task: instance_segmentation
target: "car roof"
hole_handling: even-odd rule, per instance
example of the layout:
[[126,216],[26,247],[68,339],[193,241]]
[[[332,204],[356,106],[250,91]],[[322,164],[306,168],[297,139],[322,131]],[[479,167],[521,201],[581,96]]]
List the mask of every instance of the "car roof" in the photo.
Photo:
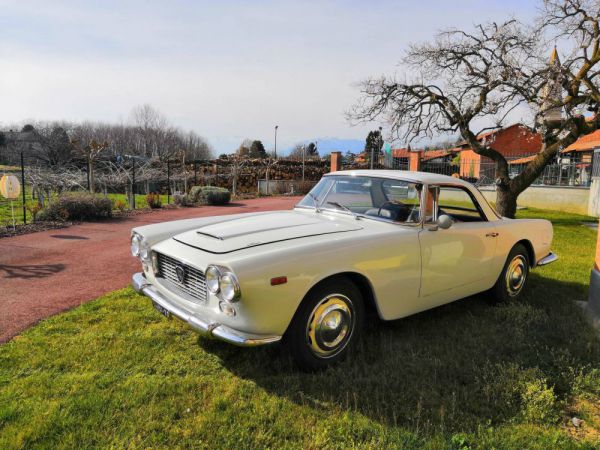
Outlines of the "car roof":
[[459,178],[439,174],[424,172],[396,170],[345,170],[328,173],[323,176],[339,175],[354,176],[365,176],[390,179],[406,180],[419,183],[430,184],[454,184],[469,187],[473,187],[473,185]]

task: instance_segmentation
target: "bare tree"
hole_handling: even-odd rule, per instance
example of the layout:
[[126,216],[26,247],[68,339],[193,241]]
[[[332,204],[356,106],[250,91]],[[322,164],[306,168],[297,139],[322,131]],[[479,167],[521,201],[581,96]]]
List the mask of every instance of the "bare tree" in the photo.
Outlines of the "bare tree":
[[[475,152],[494,161],[496,166],[497,209],[503,216],[515,217],[517,196],[532,183],[560,150],[581,136],[597,129],[600,123],[600,117],[585,121],[581,108],[597,110],[600,99],[598,80],[600,56],[600,4],[593,0],[548,0],[543,2],[539,18],[534,24],[526,25],[516,20],[478,25],[473,31],[451,30],[440,33],[432,44],[411,45],[401,64],[417,75],[412,80],[383,77],[364,81],[361,85],[362,97],[348,113],[350,121],[367,122],[384,117],[388,122],[394,137],[410,142],[418,138],[459,132]],[[516,110],[529,109],[531,124],[542,136],[542,149],[520,174],[511,179],[506,158],[493,148],[493,140],[482,141],[476,137],[482,132],[504,126]],[[543,56],[557,39],[566,50],[562,65],[556,54],[550,62]]]
[[[71,142],[75,149],[76,155],[80,157],[86,168],[88,183],[89,192],[95,192],[95,169],[96,161],[101,158],[109,147],[109,141],[107,140],[110,136],[106,126],[90,122],[84,122],[73,127],[71,134]],[[106,140],[101,140],[103,138]]]
[[23,128],[22,134],[27,133],[31,135],[29,139],[23,142],[24,146],[19,144],[19,150],[26,153],[28,149],[31,149],[31,155],[35,157],[39,162],[52,167],[63,166],[69,163],[73,156],[73,148],[67,131],[70,130],[70,124],[63,122],[40,123],[37,126],[27,125]]

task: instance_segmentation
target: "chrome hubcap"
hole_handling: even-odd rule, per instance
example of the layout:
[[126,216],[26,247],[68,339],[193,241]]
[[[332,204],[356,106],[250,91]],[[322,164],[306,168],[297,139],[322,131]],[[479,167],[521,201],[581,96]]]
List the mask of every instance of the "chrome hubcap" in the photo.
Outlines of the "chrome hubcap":
[[516,296],[522,289],[525,283],[527,275],[527,262],[524,256],[520,255],[516,255],[510,262],[507,268],[505,278],[507,291],[510,296]]
[[355,318],[353,311],[353,305],[349,298],[340,294],[333,294],[326,297],[319,302],[313,310],[309,318],[306,331],[306,336],[307,342],[312,352],[317,356],[321,358],[326,358],[334,356],[343,350],[349,341],[353,331]]

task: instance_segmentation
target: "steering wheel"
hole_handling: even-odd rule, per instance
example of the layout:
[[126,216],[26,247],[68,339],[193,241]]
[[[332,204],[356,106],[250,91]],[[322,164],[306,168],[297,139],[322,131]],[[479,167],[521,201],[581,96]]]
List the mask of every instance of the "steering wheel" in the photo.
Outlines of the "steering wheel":
[[378,216],[381,216],[381,212],[384,207],[389,204],[390,205],[396,205],[402,208],[402,209],[406,209],[407,207],[404,203],[400,202],[388,201],[386,201],[379,207],[378,212]]

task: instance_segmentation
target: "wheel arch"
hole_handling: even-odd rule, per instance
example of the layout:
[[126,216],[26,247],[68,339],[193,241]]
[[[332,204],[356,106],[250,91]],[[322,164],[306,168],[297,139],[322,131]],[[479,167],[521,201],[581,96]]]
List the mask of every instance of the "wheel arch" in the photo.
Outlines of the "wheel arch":
[[324,283],[328,282],[337,278],[344,278],[349,280],[360,290],[364,303],[365,311],[367,316],[374,315],[381,318],[381,315],[378,308],[374,289],[371,282],[365,275],[358,272],[350,271],[344,271],[326,276],[315,282],[306,292],[302,299],[298,304],[292,318],[294,317],[302,304],[312,291],[316,289]]
[[527,239],[522,239],[514,244],[512,248],[520,244],[522,245],[526,248],[528,255],[527,255],[529,259],[529,264],[531,268],[535,267],[536,264],[535,253],[532,243]]

